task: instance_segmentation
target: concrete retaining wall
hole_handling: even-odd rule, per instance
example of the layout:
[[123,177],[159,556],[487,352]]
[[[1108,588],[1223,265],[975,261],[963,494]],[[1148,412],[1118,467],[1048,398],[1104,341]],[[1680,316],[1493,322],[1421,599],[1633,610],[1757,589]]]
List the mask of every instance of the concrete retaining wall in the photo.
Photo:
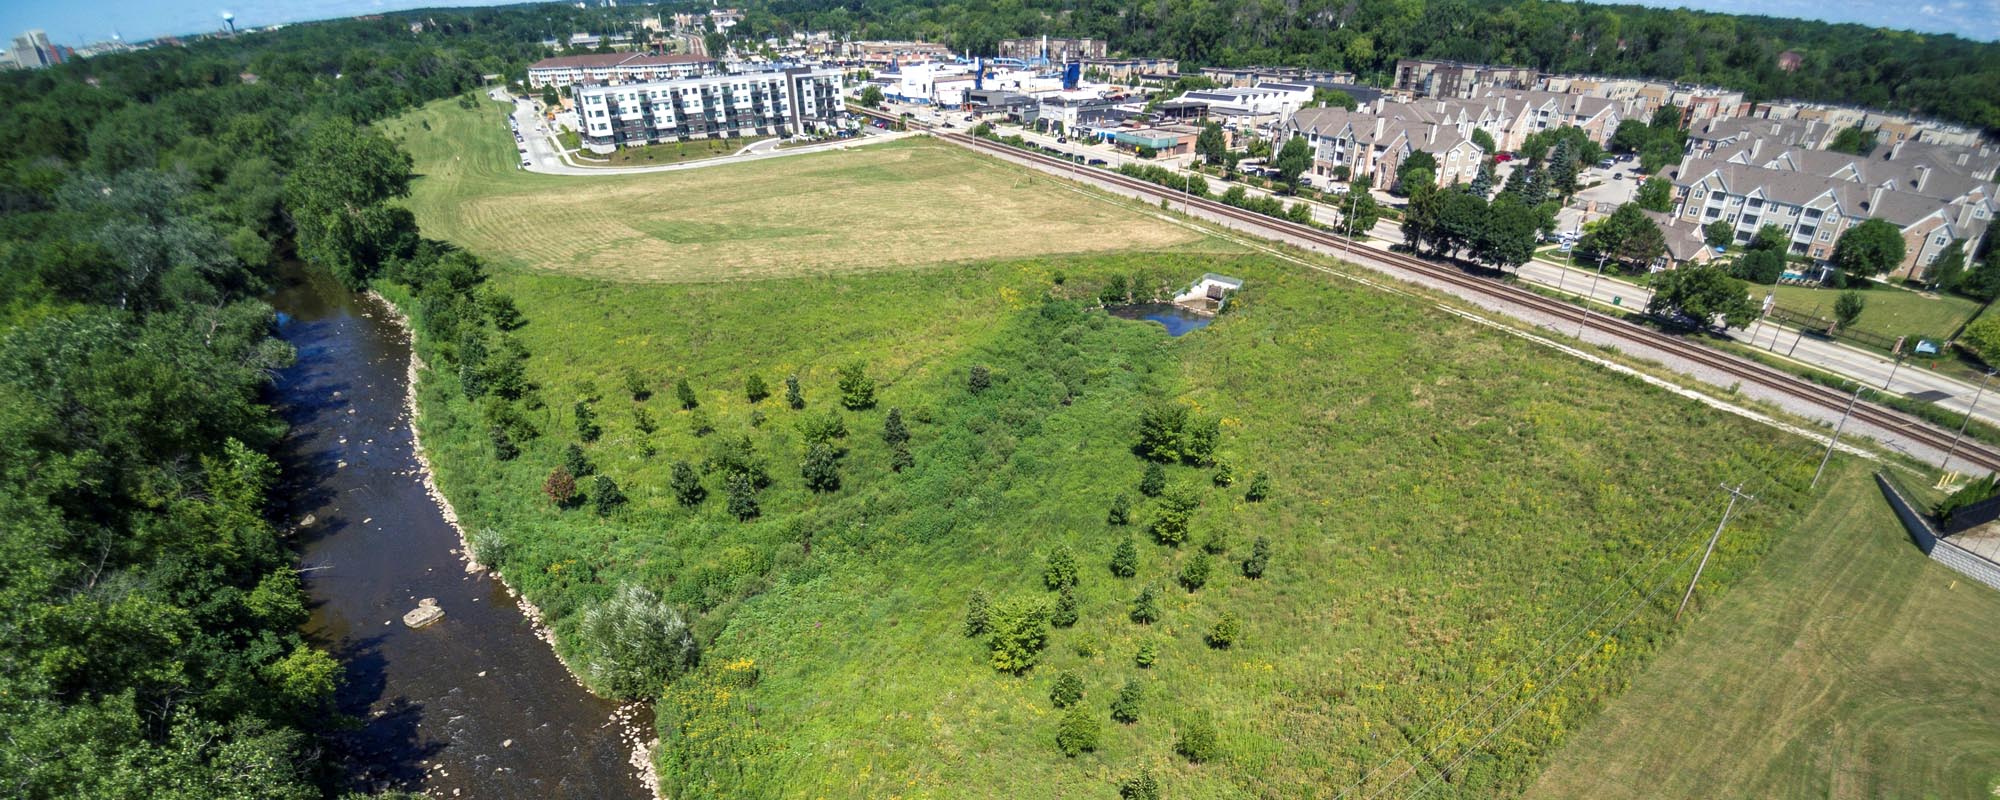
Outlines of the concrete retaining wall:
[[1975,581],[2000,591],[2000,564],[1972,553],[1939,536],[1928,520],[1879,473],[1875,476],[1879,486],[1916,544],[1934,560]]

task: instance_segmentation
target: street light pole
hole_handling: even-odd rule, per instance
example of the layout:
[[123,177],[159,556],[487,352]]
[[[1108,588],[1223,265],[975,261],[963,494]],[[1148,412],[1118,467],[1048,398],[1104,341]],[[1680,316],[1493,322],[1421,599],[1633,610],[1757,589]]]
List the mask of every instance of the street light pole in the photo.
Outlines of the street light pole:
[[1829,441],[1826,452],[1816,471],[1809,488],[1815,488],[1818,481],[1834,450],[1845,423],[1858,400],[1862,387],[1858,386]]
[[1989,370],[1983,375],[1981,383],[1969,408],[1940,467],[1942,469],[1946,469],[1958,446],[1981,397],[1988,381],[1993,375],[1995,371]]
[[1358,206],[1358,197],[1355,193],[1354,182],[1351,175],[1347,187],[1347,191],[1350,197],[1350,206],[1344,217],[1343,222],[1347,230],[1347,236],[1343,241],[1343,253],[1350,253],[1356,233],[1353,218],[1355,210]]
[[1887,391],[1893,379],[1901,364],[1906,357],[1904,354],[1898,354],[1896,359],[1892,364],[1892,369],[1882,388]]
[[[1805,325],[1802,324],[1795,339],[1794,343],[1790,349],[1788,349],[1787,356],[1789,357],[1795,352],[1803,337],[1805,330]],[[1813,319],[1817,319],[1817,313],[1821,305],[1816,305],[1811,315]]]

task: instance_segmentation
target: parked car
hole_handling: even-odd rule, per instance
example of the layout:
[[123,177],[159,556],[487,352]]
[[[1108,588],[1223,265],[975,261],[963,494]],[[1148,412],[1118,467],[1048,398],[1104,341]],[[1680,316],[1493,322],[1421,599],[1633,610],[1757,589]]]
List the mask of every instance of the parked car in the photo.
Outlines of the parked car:
[[1496,163],[1505,163],[1513,160],[1517,157],[1513,153],[1507,152],[1499,152],[1494,155],[1494,159]]
[[1063,136],[1059,136],[1056,141],[1060,144],[1067,144],[1069,140]]
[[1610,158],[1603,158],[1598,164],[1599,169],[1611,169],[1614,165],[1614,160]]
[[521,167],[525,169],[533,165],[531,159],[524,159],[521,163]]
[[1098,158],[1091,158],[1087,163],[1091,166],[1103,166],[1107,165],[1106,159]]

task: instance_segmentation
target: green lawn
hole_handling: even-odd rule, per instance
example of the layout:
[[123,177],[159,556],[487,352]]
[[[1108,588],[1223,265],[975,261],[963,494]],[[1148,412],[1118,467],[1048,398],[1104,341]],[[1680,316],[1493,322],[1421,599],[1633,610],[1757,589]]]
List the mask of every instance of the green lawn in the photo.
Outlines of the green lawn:
[[1864,471],[1850,468],[1802,527],[1811,533],[1778,543],[1757,569],[1634,682],[1632,689],[1574,737],[1528,796],[1540,798],[1820,798],[1989,798],[2000,792],[2000,674],[1991,661],[2000,648],[2000,595],[1928,560],[1914,547]]
[[[1867,304],[1855,327],[1889,336],[1922,336],[1942,341],[1978,312],[1980,303],[1950,293],[1927,294],[1889,286],[1878,286],[1860,293]],[[1819,316],[1830,319],[1840,290],[1787,285],[1752,288],[1760,299],[1766,289],[1776,292],[1778,304],[1800,312],[1813,313],[1816,307]]]
[[580,149],[582,145],[580,134],[573,130],[562,130],[557,135],[558,142],[564,149],[573,151]]
[[759,136],[753,137],[702,140],[653,144],[635,147],[622,147],[609,154],[601,155],[586,152],[581,154],[593,164],[602,159],[602,166],[615,167],[656,165],[678,163],[730,155],[752,144],[772,137]]
[[1232,249],[1189,229],[1131,213],[1124,206],[1071,191],[1059,182],[943,143],[915,139],[668,173],[590,176],[546,175],[520,171],[514,146],[492,117],[505,112],[504,104],[485,103],[473,111],[443,100],[383,124],[384,130],[405,143],[419,174],[407,203],[427,235],[456,242],[503,266],[632,281],[685,282],[901,270],[983,259],[1135,249]]

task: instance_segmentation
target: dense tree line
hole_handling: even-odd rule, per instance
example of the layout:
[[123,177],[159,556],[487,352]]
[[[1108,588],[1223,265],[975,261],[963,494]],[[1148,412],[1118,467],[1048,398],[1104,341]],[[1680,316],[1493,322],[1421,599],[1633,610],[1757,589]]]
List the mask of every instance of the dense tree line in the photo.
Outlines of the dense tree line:
[[478,261],[420,239],[408,213],[388,205],[410,182],[410,159],[366,124],[426,101],[474,91],[484,73],[505,73],[538,55],[540,15],[486,11],[424,13],[425,29],[413,34],[408,17],[344,21],[96,58],[0,78],[0,519],[0,727],[0,793],[12,797],[310,798],[331,792],[316,737],[338,724],[330,704],[341,666],[297,634],[307,610],[298,575],[270,510],[278,469],[267,454],[284,430],[263,400],[272,375],[291,361],[290,349],[273,337],[274,313],[260,301],[279,262],[292,253],[358,287],[379,275],[407,285],[456,359],[446,362],[497,407],[525,392],[518,346],[503,333],[520,322],[509,300],[480,293]]
[[[1140,3],[1111,0],[1025,0],[1000,4],[989,0],[891,0],[861,4],[826,0],[774,0],[734,32],[759,36],[796,29],[845,31],[859,38],[921,37],[975,53],[992,53],[998,39],[1021,35],[1089,36],[1107,39],[1118,52],[1183,59],[1189,66],[1277,64],[1348,70],[1379,83],[1390,78],[1397,58],[1419,57],[1526,66],[1555,73],[1587,73],[1693,81],[1742,89],[1754,100],[1797,98],[1908,110],[2000,130],[2000,99],[1990,89],[2000,78],[2000,45],[1952,36],[1883,31],[1856,25],[1615,5],[1592,5],[1526,0],[1312,0],[1279,4],[1242,0],[1156,0]],[[1790,49],[1804,57],[1797,71],[1779,70],[1777,56]]]

